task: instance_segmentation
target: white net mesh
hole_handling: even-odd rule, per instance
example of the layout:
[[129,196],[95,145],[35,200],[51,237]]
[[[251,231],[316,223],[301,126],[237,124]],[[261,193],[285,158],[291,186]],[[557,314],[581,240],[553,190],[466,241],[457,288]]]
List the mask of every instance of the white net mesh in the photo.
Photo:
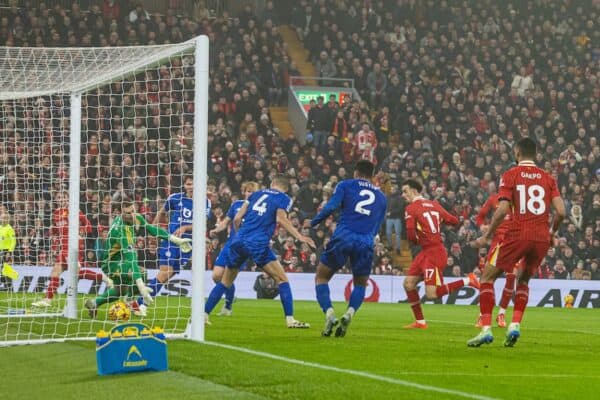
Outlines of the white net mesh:
[[[99,304],[97,319],[91,320],[83,303],[107,292],[99,267],[106,254],[106,238],[110,225],[119,214],[124,200],[133,200],[139,213],[151,224],[170,194],[183,191],[183,176],[192,173],[194,105],[194,45],[190,42],[177,45],[91,49],[0,48],[0,145],[1,225],[13,227],[17,239],[14,251],[4,251],[2,255],[9,266],[0,283],[0,342],[92,337],[102,326],[114,323],[108,320],[109,304]],[[79,197],[80,219],[78,303],[78,320],[63,318],[68,281],[67,277],[70,128],[70,92],[82,92],[81,123],[80,192]],[[162,326],[169,333],[184,333],[190,314],[189,290],[191,283],[189,265],[182,265],[181,271],[165,284],[145,317],[131,316],[152,326]],[[139,263],[147,273],[147,285],[158,272],[161,240],[150,236],[146,230],[137,230],[135,242]]]

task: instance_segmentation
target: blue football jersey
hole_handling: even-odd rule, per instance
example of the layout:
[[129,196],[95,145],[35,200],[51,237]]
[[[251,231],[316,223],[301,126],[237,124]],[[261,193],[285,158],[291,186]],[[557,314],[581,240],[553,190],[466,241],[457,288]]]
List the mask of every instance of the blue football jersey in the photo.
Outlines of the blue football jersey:
[[[176,193],[169,196],[163,207],[164,211],[169,212],[169,223],[168,227],[169,233],[173,233],[182,226],[191,225],[193,221],[193,200],[189,198],[183,193]],[[209,217],[211,212],[211,202],[207,199],[206,209],[207,217]],[[193,237],[191,232],[186,232],[183,237],[189,238]]]
[[[232,222],[234,218],[237,213],[241,208],[245,202],[244,200],[238,200],[234,202],[233,202],[230,207],[226,215]],[[236,233],[234,224],[231,224],[231,227],[229,235],[229,239],[231,239],[235,237]]]
[[253,193],[248,200],[248,207],[242,223],[238,233],[238,237],[257,243],[268,243],[275,230],[277,219],[277,209],[284,209],[287,213],[291,209],[293,201],[286,193],[271,189],[264,189]]
[[387,205],[387,201],[385,196],[382,191],[367,180],[363,179],[350,179],[342,181],[338,184],[331,198],[316,217],[311,221],[311,225],[314,227],[338,209],[340,209],[340,215],[337,221],[336,229],[333,236],[335,237],[351,235],[367,242],[372,242],[379,231],[381,225],[385,217]]

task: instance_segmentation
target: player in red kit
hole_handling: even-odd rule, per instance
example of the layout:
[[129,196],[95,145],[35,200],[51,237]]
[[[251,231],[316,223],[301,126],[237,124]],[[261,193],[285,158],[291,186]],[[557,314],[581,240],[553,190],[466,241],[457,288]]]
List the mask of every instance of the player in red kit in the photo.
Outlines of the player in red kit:
[[[60,274],[67,269],[69,219],[68,214],[68,195],[65,193],[59,193],[57,197],[58,208],[53,211],[52,219],[51,236],[52,245],[51,247],[54,263],[50,278],[50,282],[47,289],[45,298],[33,303],[32,307],[47,307],[51,306],[52,300],[60,284]],[[80,210],[79,217],[79,229],[80,233],[79,248],[79,261],[80,263],[84,260],[85,247],[83,237],[87,234],[91,232],[92,228],[91,224],[85,215]],[[89,269],[80,268],[78,272],[79,279],[88,279],[100,283],[103,279],[103,274],[95,272]],[[108,278],[104,278],[109,285],[110,283]]]
[[[513,296],[517,268],[516,265],[513,271],[504,273],[506,281],[499,306],[499,310],[496,320],[498,327],[506,327],[505,316],[506,309]],[[490,195],[481,208],[476,218],[476,224],[480,226],[484,225],[489,213],[494,211],[498,208],[499,202],[499,196],[496,192],[495,183],[490,183]],[[496,230],[489,248],[488,258],[492,254],[494,249],[501,243],[507,230],[508,230],[512,216],[512,212],[508,212],[500,225]],[[481,327],[481,317],[475,326]],[[471,245],[476,247],[476,243],[474,240]]]
[[[493,216],[488,231],[476,241],[479,246],[487,243],[497,230],[512,207],[513,218],[502,242],[492,249],[481,278],[480,296],[481,332],[466,343],[472,348],[491,343],[493,339],[491,328],[491,314],[495,303],[494,282],[503,272],[510,272],[519,261],[523,258],[523,267],[519,270],[512,321],[508,328],[504,345],[510,347],[514,346],[520,336],[520,324],[528,301],[529,293],[528,282],[543,260],[565,215],[565,207],[559,193],[555,179],[542,169],[538,168],[533,161],[537,151],[535,141],[525,137],[515,145],[514,152],[518,165],[505,172],[500,182],[499,195],[499,205]],[[550,230],[548,224],[551,206],[555,209],[555,216]]]
[[407,294],[407,298],[415,317],[415,322],[404,328],[426,329],[427,325],[423,315],[419,295],[416,287],[419,282],[425,281],[425,294],[428,299],[436,299],[467,285],[478,288],[480,283],[472,272],[468,277],[447,284],[443,283],[442,273],[447,261],[447,253],[441,237],[441,224],[458,225],[459,219],[446,211],[438,202],[421,197],[422,183],[409,178],[402,186],[402,195],[409,205],[405,208],[405,222],[408,241],[421,246],[422,250],[413,260],[409,269],[408,274],[404,281],[404,288]]

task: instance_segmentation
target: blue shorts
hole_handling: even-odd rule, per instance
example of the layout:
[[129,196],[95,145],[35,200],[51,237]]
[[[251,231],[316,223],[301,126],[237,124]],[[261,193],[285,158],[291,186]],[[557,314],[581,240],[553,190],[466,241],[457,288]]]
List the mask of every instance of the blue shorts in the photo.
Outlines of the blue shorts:
[[[217,257],[215,261],[214,266],[222,267],[226,267],[230,265],[231,264],[230,257],[230,242],[228,241],[221,250]],[[240,267],[239,268],[240,270],[244,270],[247,266],[247,261],[244,261]]]
[[230,245],[229,250],[229,264],[225,267],[241,269],[242,263],[243,265],[250,256],[259,268],[261,268],[265,265],[277,259],[274,253],[268,244],[258,244],[236,238]]
[[352,240],[347,238],[338,237],[330,240],[320,257],[320,262],[333,270],[337,270],[343,267],[349,258],[353,275],[358,276],[369,276],[372,270],[374,250],[372,245],[368,244],[363,241]]
[[192,252],[185,253],[181,252],[180,248],[168,241],[161,241],[158,253],[159,257],[159,266],[167,265],[173,268],[174,272],[179,272],[190,260],[192,256]]

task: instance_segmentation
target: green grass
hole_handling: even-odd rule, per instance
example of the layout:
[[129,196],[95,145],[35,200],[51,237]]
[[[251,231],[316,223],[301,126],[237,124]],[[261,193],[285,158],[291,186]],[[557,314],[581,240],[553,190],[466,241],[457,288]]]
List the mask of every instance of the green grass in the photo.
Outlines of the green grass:
[[[94,343],[79,342],[0,348],[0,369],[3,383],[0,392],[1,399],[88,399],[121,398],[154,399],[459,399],[471,394],[484,398],[561,399],[593,399],[600,391],[600,312],[592,309],[528,309],[522,327],[522,337],[514,348],[503,348],[504,329],[495,328],[495,343],[481,348],[466,348],[466,340],[478,333],[473,324],[479,310],[474,307],[425,304],[424,310],[430,326],[429,330],[409,331],[401,328],[412,319],[409,307],[405,304],[365,304],[354,320],[345,338],[321,338],[320,334],[323,318],[316,302],[296,302],[297,317],[314,325],[310,330],[290,330],[285,327],[279,301],[244,300],[236,302],[232,318],[212,316],[213,324],[205,330],[208,341],[271,354],[300,361],[293,363],[233,349],[178,340],[169,342],[170,371],[166,373],[144,373],[102,377],[96,375]],[[466,396],[434,392],[433,388],[461,391]],[[338,371],[319,369],[315,364],[338,368]],[[423,389],[406,385],[412,383],[426,385]],[[6,321],[0,319],[0,332]]]

